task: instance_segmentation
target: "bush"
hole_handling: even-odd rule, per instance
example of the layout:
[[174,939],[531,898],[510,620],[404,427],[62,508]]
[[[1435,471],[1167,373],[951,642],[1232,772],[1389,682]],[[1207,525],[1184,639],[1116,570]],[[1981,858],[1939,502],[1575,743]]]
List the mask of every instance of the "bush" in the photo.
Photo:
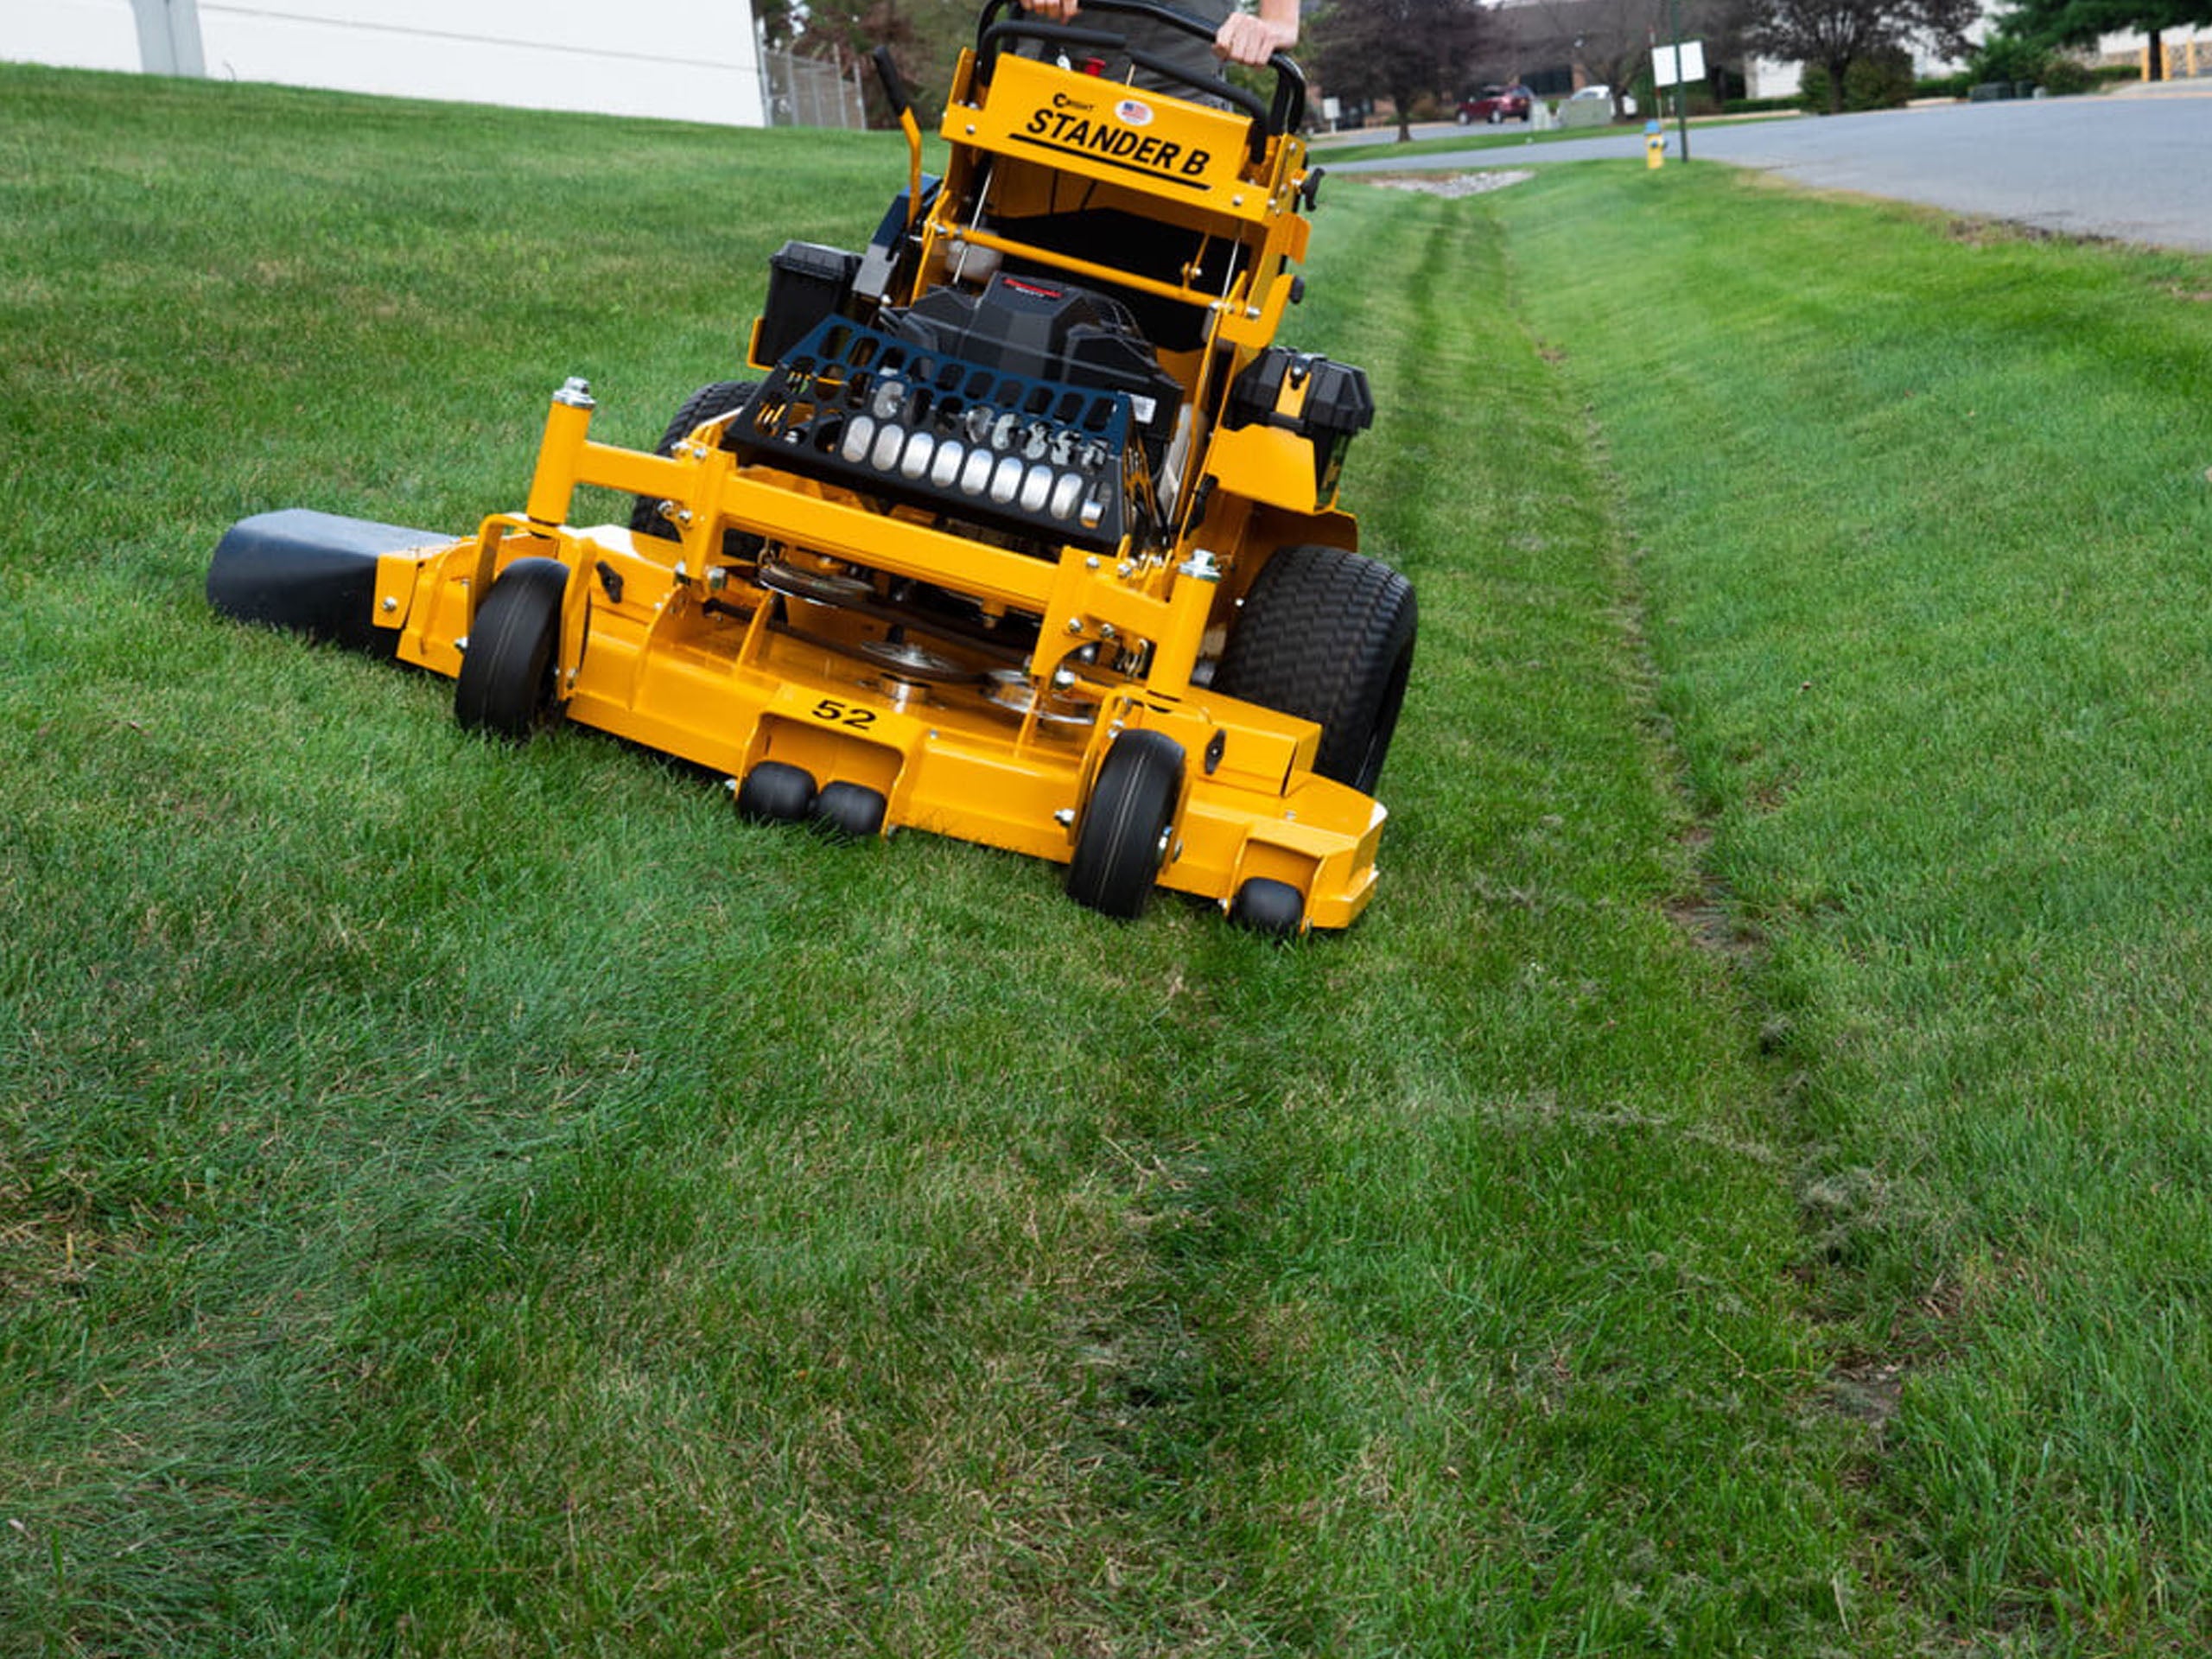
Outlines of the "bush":
[[[1915,86],[1909,55],[1900,52],[1885,52],[1853,61],[1846,68],[1841,108],[1847,112],[1900,107],[1910,100]],[[1824,67],[1808,62],[1803,68],[1799,105],[1815,113],[1825,113],[1831,108],[1830,79]]]
[[1969,73],[1961,72],[1952,75],[1922,79],[1914,83],[1913,98],[1923,99],[1966,98],[1974,79]]
[[1878,53],[1851,63],[1845,73],[1845,110],[1853,111],[1901,108],[1910,101],[1916,86],[1910,56],[1902,51]]
[[1802,102],[1801,94],[1784,98],[1734,99],[1727,100],[1723,107],[1723,113],[1729,115],[1754,114],[1799,109]]
[[2053,96],[2071,96],[2088,92],[2096,83],[2096,79],[2088,66],[2071,57],[2054,54],[2046,67],[2041,84]]
[[1998,82],[2042,83],[2051,56],[2046,48],[2018,37],[1999,33],[1992,36],[1970,59],[1967,74],[1974,84]]

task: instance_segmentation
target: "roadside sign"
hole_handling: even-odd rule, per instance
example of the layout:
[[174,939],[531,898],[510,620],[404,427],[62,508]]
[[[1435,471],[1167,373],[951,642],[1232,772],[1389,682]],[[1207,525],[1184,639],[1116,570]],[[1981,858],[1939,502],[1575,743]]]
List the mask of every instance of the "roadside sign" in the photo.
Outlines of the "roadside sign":
[[1653,76],[1655,87],[1662,87],[1681,83],[1704,80],[1707,73],[1701,41],[1688,41],[1672,45],[1655,47],[1653,54]]

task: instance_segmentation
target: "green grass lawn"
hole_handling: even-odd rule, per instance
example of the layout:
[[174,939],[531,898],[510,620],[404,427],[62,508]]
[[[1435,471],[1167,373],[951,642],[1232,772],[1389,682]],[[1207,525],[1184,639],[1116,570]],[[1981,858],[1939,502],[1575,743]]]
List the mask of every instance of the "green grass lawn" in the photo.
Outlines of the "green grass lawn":
[[[2202,944],[2212,855],[2204,830],[2211,705],[2204,551],[2212,540],[2212,310],[2207,261],[2022,240],[1935,216],[1794,200],[1725,173],[1654,180],[1633,219],[1619,180],[1585,174],[1501,208],[1523,314],[1588,399],[1619,477],[1621,512],[1649,536],[1638,565],[1668,715],[1712,842],[1705,863],[1734,921],[1764,944],[1753,976],[1790,1090],[1821,1300],[1848,1316],[1873,1362],[1903,1366],[1904,1399],[1874,1465],[1874,1497],[1915,1558],[1938,1568],[1955,1617],[2064,1652],[2146,1651],[2156,1630],[2192,1651],[2205,1637],[2208,1491],[2196,1473],[2212,1421],[2202,1296],[2212,1269],[2204,1198],[2207,968]],[[1631,306],[1603,271],[1602,249],[1630,241],[1644,270]],[[1756,214],[1758,250],[1746,250],[1738,209]],[[1594,250],[1574,226],[1617,226]]]
[[295,505],[458,531],[519,499],[548,393],[585,373],[612,439],[648,443],[694,385],[732,375],[776,244],[861,241],[905,173],[896,140],[560,118],[0,67],[0,1655],[2095,1655],[2200,1650],[2208,1566],[2204,967],[2208,262],[2028,242],[1902,210],[1808,200],[1710,168],[1578,167],[1465,202],[1332,183],[1294,340],[1369,368],[1382,413],[1354,452],[1345,499],[1421,591],[1421,657],[1390,767],[1382,894],[1351,934],[1284,950],[1173,900],[1122,926],[1068,904],[1052,868],[913,834],[860,847],[737,822],[714,782],[575,729],[515,751],[458,732],[447,683],[220,621],[199,592],[213,542],[240,515]]

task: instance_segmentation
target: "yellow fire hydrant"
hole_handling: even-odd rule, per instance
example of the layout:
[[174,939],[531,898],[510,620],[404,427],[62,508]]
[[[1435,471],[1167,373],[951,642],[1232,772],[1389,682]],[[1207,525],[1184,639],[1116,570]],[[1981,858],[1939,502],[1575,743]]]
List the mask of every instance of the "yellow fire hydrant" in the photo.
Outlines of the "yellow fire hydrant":
[[1663,166],[1666,142],[1659,120],[1654,118],[1647,121],[1645,130],[1645,141],[1648,169],[1657,169]]

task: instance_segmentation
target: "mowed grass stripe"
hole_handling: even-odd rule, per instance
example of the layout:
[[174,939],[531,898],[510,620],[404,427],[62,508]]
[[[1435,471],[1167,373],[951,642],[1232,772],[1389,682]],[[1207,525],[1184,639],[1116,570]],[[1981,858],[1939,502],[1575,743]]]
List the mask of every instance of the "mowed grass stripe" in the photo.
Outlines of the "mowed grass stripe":
[[2028,240],[1936,214],[1790,196],[1724,169],[1549,175],[1500,201],[1522,304],[1602,425],[1644,560],[1662,695],[1713,834],[1709,868],[1766,948],[1758,977],[1773,1046],[1796,1071],[1809,1268],[1859,1351],[1850,1369],[1887,1423],[1873,1487],[1898,1564],[1934,1611],[2036,1652],[2159,1651],[2200,1643],[2206,1618],[2208,1355],[2200,1301],[2208,1262],[2204,905],[2212,870],[2203,826],[2212,699],[2204,551],[2212,537],[2212,424],[2202,394],[2212,361],[2212,270],[2202,258]]

